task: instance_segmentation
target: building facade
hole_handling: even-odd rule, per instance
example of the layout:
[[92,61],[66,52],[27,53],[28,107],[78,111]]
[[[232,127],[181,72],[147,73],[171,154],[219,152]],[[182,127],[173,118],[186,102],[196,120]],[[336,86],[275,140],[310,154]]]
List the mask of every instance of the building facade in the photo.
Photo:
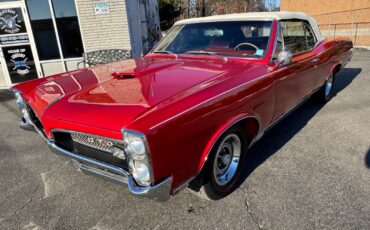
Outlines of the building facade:
[[323,34],[327,37],[332,37],[343,36],[350,37],[354,43],[355,46],[363,46],[370,47],[370,0],[322,0],[318,1],[296,0],[281,0],[280,10],[285,11],[299,11],[304,12],[314,17],[317,21]]
[[77,69],[77,63],[82,61],[82,53],[104,49],[124,49],[131,50],[133,56],[139,56],[148,52],[160,38],[160,33],[157,0],[21,0],[0,0],[0,88],[7,88],[17,83],[63,72]]

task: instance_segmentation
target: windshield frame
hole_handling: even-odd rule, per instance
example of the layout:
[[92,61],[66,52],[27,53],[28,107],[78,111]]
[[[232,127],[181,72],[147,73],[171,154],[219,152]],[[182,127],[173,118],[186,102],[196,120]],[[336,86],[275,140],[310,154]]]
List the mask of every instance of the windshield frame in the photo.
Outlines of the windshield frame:
[[[234,55],[228,55],[216,54],[219,56],[223,58],[230,59],[228,58],[239,59],[244,59],[261,60],[266,59],[270,52],[270,49],[271,43],[275,40],[273,36],[275,28],[275,24],[276,20],[270,19],[259,20],[255,19],[251,20],[252,19],[249,19],[245,20],[236,20],[238,21],[231,20],[233,21],[227,20],[223,21],[207,22],[208,23],[217,23],[238,22],[254,22],[258,21],[265,22],[270,22],[270,32],[268,37],[268,41],[266,47],[264,51],[265,51],[263,56],[254,56],[246,57]],[[181,32],[184,27],[188,25],[199,24],[204,24],[204,22],[194,22],[196,23],[180,24],[174,24],[168,32],[153,48],[148,54],[155,54],[156,50],[158,47],[164,40],[174,29],[176,27],[180,27],[176,34],[173,38],[168,44],[169,44],[176,38],[178,33]],[[175,55],[183,55],[190,56],[194,56],[198,54],[184,53],[180,53]]]

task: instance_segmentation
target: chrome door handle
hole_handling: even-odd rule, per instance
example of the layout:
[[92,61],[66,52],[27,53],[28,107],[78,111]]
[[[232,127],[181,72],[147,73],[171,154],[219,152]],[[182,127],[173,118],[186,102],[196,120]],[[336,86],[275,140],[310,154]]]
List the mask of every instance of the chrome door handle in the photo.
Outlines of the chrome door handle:
[[315,58],[311,61],[314,63],[316,63],[320,62],[320,59],[319,58]]

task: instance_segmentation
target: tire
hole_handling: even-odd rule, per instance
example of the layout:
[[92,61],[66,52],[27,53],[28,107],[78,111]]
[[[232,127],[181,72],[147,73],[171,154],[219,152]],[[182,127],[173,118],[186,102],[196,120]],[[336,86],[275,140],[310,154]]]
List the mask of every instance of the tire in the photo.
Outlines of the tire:
[[332,72],[331,74],[320,89],[313,95],[313,99],[314,98],[316,102],[323,103],[325,103],[329,101],[332,97],[333,96],[332,91],[334,83],[334,75]]
[[215,144],[212,149],[205,166],[196,181],[190,185],[190,188],[196,192],[198,196],[208,200],[218,200],[223,198],[233,192],[238,186],[242,175],[242,171],[245,167],[246,162],[247,144],[247,139],[244,131],[240,127],[236,126],[231,128],[222,135]]

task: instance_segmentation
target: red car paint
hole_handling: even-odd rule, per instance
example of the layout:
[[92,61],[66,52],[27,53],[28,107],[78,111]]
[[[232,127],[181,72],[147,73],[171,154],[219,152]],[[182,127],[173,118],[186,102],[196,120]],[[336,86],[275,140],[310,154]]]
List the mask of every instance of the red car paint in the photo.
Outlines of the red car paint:
[[145,57],[98,66],[22,83],[13,87],[21,91],[26,100],[40,119],[49,138],[53,129],[64,129],[93,134],[122,140],[121,128],[139,131],[146,135],[150,148],[154,178],[156,182],[173,175],[172,191],[199,173],[213,144],[222,132],[235,122],[243,119],[246,128],[249,143],[279,118],[321,86],[334,68],[346,65],[351,56],[352,43],[344,39],[326,39],[310,51],[294,55],[292,64],[283,67],[270,60],[274,49],[277,26],[276,20],[273,25],[271,39],[266,57],[259,59],[231,58],[225,60],[211,56],[175,55],[163,54],[150,54]]

